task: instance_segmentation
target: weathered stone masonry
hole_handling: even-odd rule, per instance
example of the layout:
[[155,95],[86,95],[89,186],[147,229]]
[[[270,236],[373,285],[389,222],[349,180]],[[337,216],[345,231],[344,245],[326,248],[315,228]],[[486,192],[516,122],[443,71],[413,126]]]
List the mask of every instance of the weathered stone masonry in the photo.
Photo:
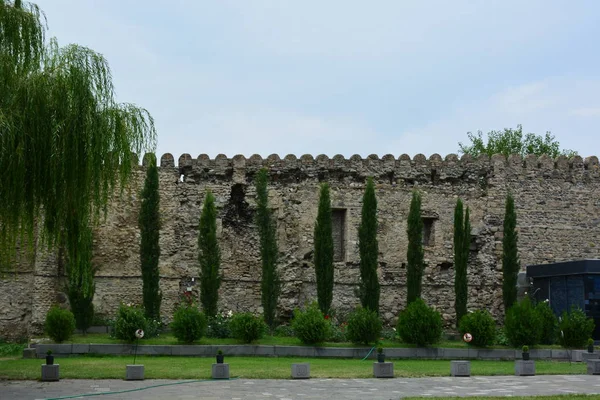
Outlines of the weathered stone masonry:
[[[522,265],[597,257],[600,253],[600,175],[597,158],[564,158],[504,156],[483,157],[474,160],[467,156],[448,155],[444,160],[436,153],[427,160],[423,155],[409,156],[360,157],[288,156],[281,160],[276,154],[267,158],[235,156],[232,160],[221,154],[212,161],[206,154],[194,159],[187,153],[180,157],[176,167],[172,155],[166,154],[161,158],[160,179],[161,207],[161,288],[163,292],[162,315],[170,317],[181,292],[189,287],[198,296],[197,233],[200,212],[206,188],[212,190],[217,200],[223,276],[219,302],[221,309],[260,312],[260,264],[257,231],[254,223],[255,201],[254,175],[264,166],[270,171],[269,198],[277,219],[282,289],[278,314],[286,319],[294,308],[316,298],[315,277],[312,261],[313,231],[318,202],[319,182],[328,181],[331,187],[332,207],[337,210],[342,230],[336,233],[343,241],[342,261],[336,263],[333,307],[343,315],[359,303],[354,293],[358,277],[357,232],[366,177],[374,176],[378,201],[381,299],[382,317],[392,323],[405,304],[406,254],[407,243],[406,222],[411,193],[416,187],[423,195],[423,216],[431,224],[429,242],[425,249],[426,267],[423,280],[423,298],[441,311],[448,326],[453,322],[454,308],[452,231],[454,206],[459,196],[471,209],[472,241],[468,270],[469,286],[469,309],[486,308],[498,318],[502,318],[501,279],[501,246],[505,196],[509,190],[514,194],[518,214],[519,250]],[[144,168],[140,166],[128,188],[113,197],[107,217],[95,234],[96,292],[94,302],[98,313],[111,317],[121,301],[141,303],[141,276],[139,266],[139,231],[137,227],[139,197],[145,174]],[[39,332],[47,310],[53,303],[64,303],[64,272],[57,263],[55,255],[41,252],[29,267],[23,267],[17,275],[0,282],[0,336],[25,336]]]

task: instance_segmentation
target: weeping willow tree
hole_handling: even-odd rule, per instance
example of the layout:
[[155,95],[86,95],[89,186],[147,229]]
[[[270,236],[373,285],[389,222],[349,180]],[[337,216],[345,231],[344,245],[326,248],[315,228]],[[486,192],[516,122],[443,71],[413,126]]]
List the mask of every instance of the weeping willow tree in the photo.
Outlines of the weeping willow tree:
[[[115,101],[111,74],[107,61],[99,54],[87,48],[76,45],[59,47],[56,40],[45,41],[45,17],[36,5],[19,1],[0,0],[0,246],[4,257],[1,269],[5,269],[19,245],[25,242],[33,244],[34,234],[39,231],[44,244],[64,246],[69,257],[73,257],[82,240],[80,235],[91,222],[96,222],[101,211],[105,210],[109,195],[117,183],[125,184],[130,176],[135,155],[153,147],[155,138],[154,122],[147,111],[130,104],[120,104]],[[78,264],[73,260],[68,260],[73,265]]]

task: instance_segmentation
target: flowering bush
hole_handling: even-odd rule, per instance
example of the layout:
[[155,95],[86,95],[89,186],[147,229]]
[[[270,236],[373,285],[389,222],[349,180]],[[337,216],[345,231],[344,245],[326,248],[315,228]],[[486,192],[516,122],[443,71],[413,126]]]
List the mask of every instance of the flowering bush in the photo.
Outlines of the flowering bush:
[[230,310],[227,312],[222,311],[214,317],[208,317],[208,324],[207,337],[214,338],[228,338],[232,337],[230,324],[234,313]]
[[118,310],[113,330],[113,334],[115,338],[129,342],[134,342],[136,338],[135,334],[136,330],[141,329],[148,332],[148,325],[142,309],[133,304],[125,304],[121,303]]
[[330,337],[331,324],[322,313],[319,308],[317,302],[314,302],[309,305],[305,311],[295,310],[292,322],[292,327],[298,338],[305,344],[312,344],[324,342],[326,340]]

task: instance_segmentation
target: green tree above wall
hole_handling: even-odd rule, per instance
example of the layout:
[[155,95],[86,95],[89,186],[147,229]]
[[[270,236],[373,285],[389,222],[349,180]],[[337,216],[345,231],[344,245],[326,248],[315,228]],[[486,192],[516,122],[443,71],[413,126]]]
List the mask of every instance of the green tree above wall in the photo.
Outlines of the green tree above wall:
[[479,130],[476,135],[469,131],[467,134],[471,144],[467,145],[459,142],[459,153],[469,154],[474,157],[484,154],[491,156],[495,154],[502,154],[506,156],[517,154],[523,156],[531,154],[539,156],[546,154],[553,158],[563,154],[570,157],[578,154],[574,151],[560,148],[560,144],[549,131],[543,136],[532,133],[527,133],[524,137],[521,125],[517,125],[517,129],[506,128],[501,131],[491,131],[487,133],[487,140],[483,138],[483,133]]
[[67,252],[73,252],[81,239],[75,231],[97,218],[107,203],[111,191],[117,183],[126,184],[136,155],[154,146],[155,132],[153,121],[147,111],[131,104],[118,104],[114,98],[114,89],[109,66],[103,56],[90,49],[74,44],[60,48],[55,40],[45,41],[45,16],[35,4],[18,1],[0,0],[0,168],[2,176],[0,180],[0,243],[4,260],[0,269],[5,269],[14,255],[17,243],[33,242],[34,232],[42,231],[41,237],[49,244],[63,244]]

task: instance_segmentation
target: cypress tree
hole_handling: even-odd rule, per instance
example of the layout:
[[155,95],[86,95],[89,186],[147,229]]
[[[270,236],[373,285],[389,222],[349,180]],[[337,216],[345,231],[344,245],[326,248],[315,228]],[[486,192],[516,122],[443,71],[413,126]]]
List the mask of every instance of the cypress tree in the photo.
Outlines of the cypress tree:
[[143,285],[143,303],[145,314],[147,318],[156,319],[160,319],[160,308],[162,296],[159,285],[160,278],[159,273],[159,259],[160,255],[159,238],[160,223],[159,204],[159,186],[158,169],[156,163],[156,158],[153,153],[149,157],[144,186],[141,196],[141,207],[138,221],[141,235],[140,256]]
[[333,296],[333,280],[334,276],[333,259],[334,255],[332,225],[332,217],[329,185],[326,183],[322,183],[320,189],[318,212],[314,230],[314,262],[317,286],[317,295],[319,308],[325,315],[329,314],[330,309]]
[[517,280],[520,269],[520,263],[518,255],[518,250],[517,246],[518,236],[516,229],[516,214],[514,200],[510,192],[506,197],[504,222],[503,231],[503,251],[502,260],[503,282],[503,300],[505,312],[516,302],[517,296]]
[[67,273],[68,279],[67,294],[69,301],[76,323],[76,328],[81,330],[85,334],[87,330],[92,324],[94,313],[93,298],[95,290],[94,277],[94,271],[92,263],[93,247],[93,239],[92,230],[88,224],[84,221],[79,221],[79,227],[71,229],[71,233],[77,232],[79,239],[77,247],[68,249],[67,260]]
[[380,287],[377,274],[378,262],[378,252],[377,229],[378,225],[377,218],[377,203],[373,179],[369,176],[363,198],[361,221],[358,232],[359,242],[360,266],[360,281],[359,294],[362,307],[379,313],[379,309]]
[[407,254],[407,305],[421,297],[421,284],[424,265],[424,257],[422,244],[423,236],[423,222],[421,216],[421,195],[414,189],[412,196],[407,224],[408,245]]
[[[47,43],[45,36],[46,27],[44,14],[36,5],[28,2],[0,0],[0,170],[4,176],[0,180],[0,244],[4,258],[0,269],[9,264],[16,253],[17,244],[27,242],[32,250],[34,232],[41,231],[40,237],[50,245],[56,244],[68,253],[74,253],[81,240],[77,233],[68,231],[96,221],[107,204],[110,194],[117,183],[125,185],[131,174],[134,157],[154,144],[155,132],[153,121],[147,111],[129,104],[120,104],[115,101],[111,72],[107,61],[99,54],[90,49],[73,44],[61,48],[54,38]],[[81,220],[74,222],[74,214]]]
[[459,198],[455,207],[454,220],[454,254],[455,276],[455,300],[456,326],[458,327],[460,320],[467,312],[468,287],[467,283],[467,271],[470,241],[470,231],[469,212],[468,207],[463,217],[463,203]]
[[277,269],[278,249],[276,237],[276,226],[272,216],[272,212],[269,208],[267,187],[268,177],[268,173],[266,169],[261,169],[257,175],[256,179],[257,203],[257,211],[256,220],[259,232],[260,240],[260,250],[262,265],[261,298],[264,314],[265,323],[272,329],[275,327],[275,318],[280,290],[280,283]]
[[214,317],[217,313],[218,293],[221,281],[219,273],[220,263],[220,251],[217,239],[217,230],[216,219],[217,215],[214,196],[209,189],[206,194],[204,203],[200,219],[198,242],[201,287],[201,291],[200,298],[205,314],[210,317]]

